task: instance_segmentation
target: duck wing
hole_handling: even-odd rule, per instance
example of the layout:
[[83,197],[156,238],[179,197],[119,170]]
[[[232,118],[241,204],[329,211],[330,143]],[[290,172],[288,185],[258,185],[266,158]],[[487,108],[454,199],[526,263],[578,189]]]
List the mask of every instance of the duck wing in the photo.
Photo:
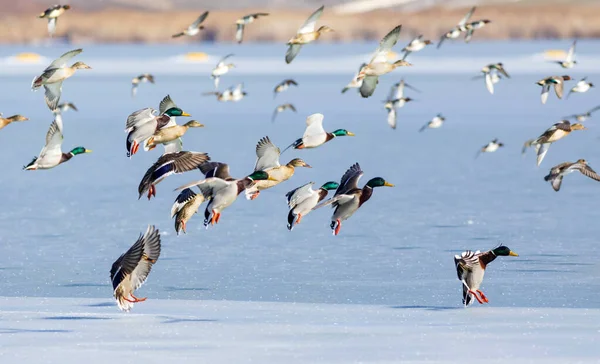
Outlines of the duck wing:
[[55,110],[58,106],[60,99],[62,91],[62,87],[63,81],[58,82],[44,85],[45,93],[45,100],[47,105],[51,111]]
[[492,94],[494,93],[494,86],[491,74],[490,72],[489,72],[485,74],[485,82],[487,90]]
[[161,115],[171,108],[173,108],[177,107],[177,106],[171,98],[170,95],[168,95],[162,99],[159,105],[159,114]]
[[127,132],[131,131],[135,127],[137,127],[155,119],[156,115],[156,110],[152,108],[144,108],[133,113],[129,115],[126,122],[126,126],[125,131]]
[[325,142],[326,138],[326,133],[324,129],[322,124],[324,119],[324,115],[319,113],[315,113],[306,118],[306,124],[307,126],[303,135],[302,139],[305,145],[310,146],[317,146]]
[[256,151],[257,159],[254,170],[257,171],[263,171],[267,170],[271,168],[275,168],[280,166],[279,158],[280,156],[280,149],[273,144],[270,140],[268,136],[267,136],[259,140],[256,147]]
[[597,174],[590,166],[586,165],[578,165],[573,169],[579,170],[584,176],[588,177],[597,181],[600,181],[600,175]]
[[475,5],[474,7],[472,7],[468,13],[459,21],[458,26],[464,26],[469,20],[473,14],[476,9]]
[[302,46],[301,44],[290,44],[286,52],[285,60],[287,64],[291,63],[301,50]]
[[[388,109],[387,122],[392,129],[396,129],[397,121],[397,112],[395,108],[393,107]],[[425,127],[426,128],[428,124],[427,124],[419,131],[423,131]]]
[[574,59],[576,44],[576,40],[575,40],[569,49],[566,58],[566,62],[572,62]]
[[84,50],[80,49],[76,49],[65,53],[60,57],[52,62],[46,69],[45,71],[55,68],[62,68],[66,66],[70,59],[71,59],[82,52]]
[[550,85],[549,84],[545,84],[542,86],[541,99],[542,104],[545,104],[548,98],[548,94],[550,89]]
[[288,206],[291,208],[293,208],[313,193],[312,187],[314,184],[314,182],[310,182],[306,184],[288,192],[286,195]]
[[302,26],[299,28],[297,33],[300,34],[310,33],[315,31],[316,23],[322,14],[324,9],[324,6],[319,7],[314,13],[312,13]]
[[54,159],[59,159],[62,154],[61,148],[63,140],[63,135],[58,124],[55,119],[51,124],[47,133],[45,146],[44,146],[39,155],[39,159],[42,160],[47,158]]
[[190,201],[197,195],[194,191],[189,188],[185,188],[176,198],[171,210],[171,218],[172,218]]
[[160,231],[153,226],[149,226],[145,234],[137,240],[141,242],[143,254],[137,265],[131,273],[131,283],[133,291],[137,290],[139,288],[145,283],[153,265],[159,258],[161,250],[161,241],[159,232]]
[[373,93],[378,83],[379,76],[366,76],[363,80],[362,84],[360,88],[360,92],[361,96],[365,98],[370,97]]
[[206,11],[198,17],[190,26],[188,29],[192,30],[194,29],[198,29],[200,26],[202,24],[209,14],[209,13],[210,12]]
[[388,61],[387,57],[393,46],[397,43],[402,26],[398,25],[385,36],[381,41],[379,46],[373,55],[370,63],[387,63]]
[[355,163],[345,172],[340,181],[340,184],[335,193],[334,196],[342,195],[352,190],[358,189],[358,180],[362,177],[364,173],[361,169],[359,164]]
[[245,25],[243,24],[237,24],[237,28],[235,37],[236,37],[237,42],[240,43],[243,41],[243,34]]
[[542,143],[540,144],[535,144],[536,148],[537,158],[537,166],[539,166],[544,158],[550,146],[550,143]]
[[224,180],[228,180],[232,179],[230,173],[230,169],[228,164],[219,162],[206,162],[199,166],[200,171],[204,174],[206,178],[216,177]]

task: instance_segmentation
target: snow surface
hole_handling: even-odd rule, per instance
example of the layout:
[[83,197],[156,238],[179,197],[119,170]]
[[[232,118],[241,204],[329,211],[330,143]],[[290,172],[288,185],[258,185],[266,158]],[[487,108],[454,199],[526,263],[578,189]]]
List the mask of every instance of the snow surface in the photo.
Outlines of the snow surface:
[[[9,75],[2,71],[1,111],[6,115],[22,113],[32,120],[0,130],[2,169],[0,173],[0,275],[0,344],[0,363],[31,362],[51,363],[88,362],[165,362],[171,358],[196,357],[194,362],[235,363],[462,362],[468,361],[568,363],[599,362],[600,246],[597,241],[599,183],[575,174],[567,176],[558,194],[542,179],[552,165],[585,157],[596,170],[600,169],[598,113],[586,124],[588,130],[578,131],[552,146],[539,169],[532,151],[521,157],[522,142],[538,135],[563,116],[588,110],[599,104],[597,90],[558,101],[554,95],[542,106],[536,81],[550,75],[543,60],[536,61],[540,69],[519,63],[520,56],[545,49],[567,49],[565,41],[533,46],[529,43],[473,44],[468,47],[474,57],[488,57],[484,63],[513,58],[504,67],[523,70],[496,85],[494,96],[486,92],[483,80],[472,81],[482,63],[470,73],[408,74],[401,71],[382,77],[374,97],[364,100],[351,91],[343,95],[339,92],[355,73],[309,74],[294,62],[286,73],[267,75],[233,71],[221,80],[224,87],[244,81],[249,97],[238,103],[221,103],[201,93],[214,89],[209,75],[157,73],[156,85],[142,84],[135,99],[130,98],[130,79],[145,70],[143,58],[176,55],[171,47],[115,46],[108,56],[123,60],[135,52],[140,66],[126,75],[115,61],[115,72],[93,77],[93,70],[78,73],[63,85],[63,101],[73,101],[81,111],[64,114],[64,151],[80,145],[94,150],[52,170],[30,172],[21,170],[41,148],[52,117],[44,104],[42,92],[30,92],[31,79],[46,65]],[[184,138],[184,149],[208,152],[213,160],[228,162],[235,177],[251,173],[256,141],[266,135],[283,148],[303,134],[306,115],[323,112],[325,129],[347,128],[358,136],[339,138],[318,149],[285,152],[282,161],[302,156],[313,169],[299,169],[293,179],[264,193],[254,202],[241,198],[223,213],[219,226],[204,231],[201,213],[188,222],[188,235],[175,236],[169,213],[176,187],[200,178],[199,171],[170,177],[158,185],[156,200],[137,199],[137,186],[146,169],[158,158],[157,150],[126,158],[124,124],[127,114],[144,107],[155,106],[167,94],[207,127],[190,131]],[[378,175],[397,185],[393,188],[379,188],[357,214],[343,224],[341,234],[334,238],[329,230],[330,208],[312,212],[291,232],[286,231],[286,192],[307,182],[337,181],[352,163],[359,162],[365,172],[361,184]],[[149,296],[129,314],[120,313],[112,303],[108,273],[112,262],[133,243],[148,224],[155,224],[164,233],[162,254],[138,296]],[[500,258],[490,265],[482,288],[491,303],[463,310],[452,256],[466,249],[490,249],[503,242],[521,256]],[[406,92],[416,100],[398,111],[398,130],[389,130],[382,102],[392,84],[402,78],[423,92]],[[449,67],[461,64],[466,47],[447,44],[439,52]],[[507,147],[474,159],[477,149],[496,137]],[[442,128],[421,133],[417,130],[439,112],[447,118]],[[273,99],[273,87],[284,78],[295,78],[299,84]],[[280,114],[274,124],[270,121],[273,108],[292,101],[300,112]],[[306,48],[297,60],[338,55],[321,53],[329,48]],[[567,73],[596,83],[600,75],[578,67]],[[283,57],[284,47],[258,45],[264,57]],[[106,48],[89,46],[78,60],[106,56]],[[346,56],[369,51],[372,44],[344,50]],[[598,48],[577,44],[584,60]],[[232,46],[212,47],[209,54],[227,54]],[[0,57],[23,50],[3,46]],[[46,49],[44,56],[63,51]],[[436,57],[433,48],[422,56]]]

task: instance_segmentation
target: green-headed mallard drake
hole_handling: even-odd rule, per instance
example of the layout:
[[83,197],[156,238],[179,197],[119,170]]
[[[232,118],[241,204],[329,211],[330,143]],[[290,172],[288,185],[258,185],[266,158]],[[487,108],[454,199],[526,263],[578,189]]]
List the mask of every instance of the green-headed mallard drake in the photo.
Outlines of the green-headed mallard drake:
[[485,19],[483,20],[479,20],[465,24],[464,26],[466,30],[466,34],[464,40],[467,43],[469,43],[473,35],[475,30],[483,28],[483,27],[491,22],[490,20]]
[[567,96],[567,100],[571,94],[574,93],[584,93],[590,90],[595,85],[592,83],[587,81],[587,77],[585,77],[580,80],[579,80],[575,86],[571,88]]
[[54,5],[47,9],[38,16],[40,18],[48,18],[48,31],[51,38],[54,34],[56,29],[57,18],[63,14],[72,7],[69,5]]
[[32,83],[32,90],[36,90],[43,86],[45,89],[45,100],[47,105],[51,111],[54,111],[57,107],[60,100],[62,89],[62,84],[65,80],[73,75],[77,69],[90,69],[92,68],[82,62],[76,62],[70,67],[66,65],[69,60],[83,51],[82,49],[77,49],[65,53],[59,58],[54,61],[46,68],[42,74],[34,79]]
[[428,45],[432,44],[433,43],[429,40],[423,40],[423,35],[418,35],[417,37],[413,38],[410,43],[401,50],[405,53],[401,59],[406,60],[406,59],[410,53],[419,51],[423,49]]
[[236,33],[236,39],[239,45],[243,40],[243,37],[245,26],[251,23],[252,23],[260,17],[270,15],[267,13],[252,13],[254,14],[249,14],[243,17],[236,20],[236,24],[237,28]]
[[466,307],[473,303],[473,297],[481,304],[490,302],[480,289],[487,265],[499,256],[519,256],[505,246],[500,246],[492,250],[482,253],[479,251],[474,252],[470,251],[466,251],[459,255],[455,255],[454,258],[458,279],[463,283],[463,303]]
[[156,131],[146,142],[145,148],[149,150],[153,149],[159,144],[167,144],[174,141],[179,139],[187,132],[189,128],[199,128],[204,127],[204,125],[195,120],[192,120],[182,125],[176,125],[168,127],[164,127]]
[[235,64],[231,63],[226,63],[226,60],[230,57],[234,55],[235,54],[228,54],[219,60],[219,61],[211,73],[211,78],[215,79],[214,80],[214,84],[216,89],[218,89],[220,78],[220,76],[224,75],[229,72],[229,70],[235,67]]
[[277,106],[274,111],[271,118],[272,122],[274,122],[278,114],[286,110],[290,110],[294,112],[298,112],[297,111],[294,105],[290,103],[285,103],[287,104],[282,104]]
[[[150,145],[146,141],[164,128],[168,128],[178,126],[175,117],[180,116],[184,116],[188,117],[192,115],[185,112],[175,104],[168,94],[161,102],[159,106],[158,117],[156,114],[156,110],[152,108],[145,108],[137,111],[129,115],[127,119],[125,131],[128,133],[126,141],[127,156],[130,157],[137,153],[140,145],[143,145],[146,151],[151,150]],[[167,153],[181,151],[182,144],[181,139],[177,138],[163,142]],[[172,130],[181,130],[177,128]]]
[[285,58],[286,64],[290,64],[300,51],[303,45],[310,43],[320,38],[323,33],[334,31],[327,26],[322,26],[316,31],[316,23],[322,14],[325,6],[322,6],[314,12],[299,29],[296,35],[287,42],[288,48]]
[[257,159],[254,170],[257,171],[263,171],[268,172],[270,179],[257,181],[254,185],[246,189],[245,194],[247,199],[253,200],[258,197],[261,191],[272,187],[291,178],[294,174],[296,167],[300,167],[313,168],[300,158],[294,158],[284,166],[280,164],[279,159],[281,154],[280,149],[271,142],[268,136],[260,139],[256,147],[256,151]]
[[0,114],[0,129],[1,129],[14,122],[19,122],[26,121],[30,120],[26,117],[18,114],[11,116],[7,118],[3,118],[1,112]]
[[550,182],[554,190],[558,192],[560,189],[563,177],[568,174],[577,171],[578,171],[585,176],[600,182],[600,176],[590,167],[585,159],[580,159],[574,163],[569,162],[565,162],[552,167],[548,175],[544,177],[544,180]]
[[175,218],[175,230],[178,236],[181,229],[186,234],[186,224],[197,211],[200,206],[205,200],[203,193],[197,194],[189,188],[184,188],[177,197],[171,209],[171,218]]
[[544,158],[549,148],[550,144],[555,142],[563,138],[575,130],[584,130],[586,129],[583,125],[578,123],[572,124],[566,120],[562,120],[552,126],[536,139],[531,143],[536,147],[537,159],[537,166],[539,166]]
[[196,186],[200,189],[206,200],[211,199],[205,210],[205,217],[204,224],[207,228],[209,224],[213,225],[219,222],[222,211],[229,206],[236,200],[238,195],[259,181],[269,180],[273,180],[267,172],[261,171],[256,171],[242,179],[233,179],[229,173],[229,167],[227,164],[218,162],[203,163],[199,168],[206,178],[198,181],[187,184],[176,189],[177,190],[184,190]]
[[420,128],[419,132],[423,132],[425,130],[429,128],[435,129],[436,128],[440,128],[443,124],[446,119],[446,118],[441,115],[443,114],[437,114],[433,119],[424,125]]
[[579,122],[583,122],[591,118],[593,112],[600,110],[600,106],[597,106],[583,113],[579,114],[575,114],[564,117],[563,119],[570,119],[572,118]]
[[209,13],[210,12],[206,11],[200,15],[190,26],[181,32],[176,34],[172,35],[172,38],[175,38],[180,37],[185,35],[190,36],[194,36],[198,34],[204,27],[205,26],[201,25],[205,20],[209,14]]
[[379,76],[383,75],[392,71],[396,68],[402,66],[411,66],[411,64],[402,59],[392,63],[388,63],[388,57],[393,46],[397,43],[402,26],[400,24],[387,34],[381,41],[379,46],[372,57],[370,61],[360,72],[358,78],[363,80],[360,91],[362,97],[368,97],[372,95],[378,83]]
[[50,169],[68,161],[75,156],[80,154],[91,153],[92,151],[82,147],[77,147],[73,149],[68,153],[63,153],[61,149],[63,139],[62,128],[55,119],[50,126],[46,136],[46,143],[44,147],[41,151],[38,157],[36,157],[26,166],[22,169],[27,170]]
[[349,89],[354,88],[360,89],[362,85],[363,79],[359,79],[360,72],[368,65],[366,63],[362,63],[358,71],[354,76],[353,78],[341,91],[342,94],[349,90]]
[[324,114],[316,113],[307,117],[306,122],[307,127],[306,128],[302,138],[298,139],[285,149],[284,151],[291,147],[298,149],[315,148],[324,144],[327,142],[332,140],[337,137],[346,136],[354,136],[355,134],[345,129],[338,129],[332,132],[326,132],[323,127]]
[[573,58],[575,58],[576,40],[575,39],[572,44],[567,53],[567,55],[564,61],[555,61],[553,62],[559,64],[562,68],[567,69],[573,68],[577,63],[577,61]]
[[129,312],[135,303],[144,301],[147,299],[134,296],[134,292],[145,283],[153,265],[157,262],[161,252],[161,240],[159,230],[152,226],[148,226],[146,232],[138,238],[136,242],[123,254],[114,262],[111,268],[110,273],[113,289],[113,294],[119,309]]
[[170,175],[184,173],[195,169],[205,162],[211,159],[206,153],[184,151],[163,154],[147,171],[140,182],[138,189],[139,195],[138,200],[143,194],[147,192],[147,196],[149,200],[156,195],[156,185]]
[[148,73],[146,73],[138,76],[132,79],[132,86],[131,93],[132,97],[135,97],[137,93],[138,88],[141,83],[145,83],[148,82],[154,84],[155,80],[153,75]]
[[53,110],[53,113],[56,114],[61,114],[69,110],[79,111],[78,110],[77,108],[73,103],[69,102],[64,102],[66,103],[59,104],[56,109]]
[[340,185],[336,182],[331,181],[325,183],[317,190],[311,189],[315,182],[310,182],[291,191],[286,194],[287,202],[290,209],[289,210],[287,221],[288,221],[287,228],[291,231],[295,225],[300,223],[302,218],[312,211],[313,208],[327,196],[329,190],[336,190]]
[[562,76],[553,76],[547,77],[535,83],[542,86],[541,99],[542,104],[546,103],[551,86],[553,86],[556,94],[559,99],[562,99],[564,87],[564,82],[572,79],[567,74]]
[[362,189],[358,188],[357,182],[364,174],[358,163],[354,163],[345,173],[342,177],[339,185],[333,197],[313,208],[313,210],[324,206],[331,205],[335,208],[334,212],[331,218],[331,228],[334,235],[338,235],[341,229],[342,221],[346,220],[352,216],[364,203],[370,199],[373,193],[373,188],[386,186],[387,187],[395,187],[384,179],[380,177],[370,179]]
[[495,138],[481,148],[480,148],[475,157],[476,158],[482,153],[489,153],[496,152],[499,148],[504,146],[504,144],[500,142],[497,138]]
[[298,84],[295,80],[291,79],[286,79],[276,85],[274,89],[274,98],[280,93],[288,89],[291,85],[296,86],[298,86]]
[[440,37],[440,41],[438,42],[437,46],[438,50],[446,39],[455,39],[459,37],[461,33],[467,31],[466,26],[467,23],[473,14],[477,7],[472,7],[468,13],[460,20],[458,24]]

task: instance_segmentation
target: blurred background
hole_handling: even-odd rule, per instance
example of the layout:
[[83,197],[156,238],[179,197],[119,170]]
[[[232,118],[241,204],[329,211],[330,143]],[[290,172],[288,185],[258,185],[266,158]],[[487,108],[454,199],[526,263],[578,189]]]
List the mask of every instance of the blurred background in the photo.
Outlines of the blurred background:
[[[273,14],[247,28],[244,41],[253,42],[286,41],[312,10],[323,4],[327,7],[321,21],[335,29],[335,33],[323,38],[322,42],[343,42],[378,39],[397,24],[404,24],[402,37],[407,38],[420,34],[436,39],[460,20],[472,5],[480,6],[473,19],[491,19],[495,25],[477,31],[477,39],[545,39],[568,38],[596,38],[600,36],[600,2],[596,0],[427,0],[314,0],[296,1],[274,0],[222,0],[217,2],[205,0],[70,0],[71,10],[59,19],[56,39],[71,43],[92,42],[171,42],[170,35],[188,26],[205,9],[211,12],[205,24],[207,28],[198,37],[182,37],[174,42],[232,42],[235,34],[235,20],[248,13],[259,11]],[[55,1],[31,0],[0,0],[0,43],[21,43],[42,42],[47,39],[46,21],[36,17]]]

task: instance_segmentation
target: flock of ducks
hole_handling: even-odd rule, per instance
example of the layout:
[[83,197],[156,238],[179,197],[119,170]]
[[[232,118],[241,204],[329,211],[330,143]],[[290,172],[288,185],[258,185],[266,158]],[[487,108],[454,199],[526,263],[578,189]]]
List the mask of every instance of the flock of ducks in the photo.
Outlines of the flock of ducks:
[[[307,116],[305,133],[282,151],[266,135],[256,143],[256,162],[252,172],[240,178],[232,177],[227,163],[212,161],[207,153],[183,150],[182,137],[191,129],[204,127],[194,119],[182,125],[177,124],[176,118],[192,116],[182,110],[168,94],[159,104],[158,110],[150,107],[135,111],[128,116],[125,124],[127,156],[131,158],[141,149],[149,152],[162,144],[164,152],[142,177],[138,188],[139,198],[145,195],[149,200],[156,195],[158,184],[170,175],[199,170],[205,178],[180,186],[171,210],[175,231],[186,233],[189,222],[205,201],[204,224],[206,228],[218,224],[224,210],[232,205],[242,192],[250,200],[256,199],[261,193],[292,178],[297,168],[312,168],[302,158],[292,158],[285,164],[280,163],[281,154],[289,149],[299,150],[319,147],[340,137],[355,135],[344,128],[328,132],[323,127],[324,116],[318,113]],[[340,233],[343,221],[348,220],[372,195],[375,188],[395,186],[381,177],[370,178],[361,188],[358,184],[364,172],[356,162],[344,173],[339,181],[326,181],[315,191],[313,181],[289,191],[286,195],[288,205],[287,228],[291,231],[313,210],[326,206],[334,207],[330,225],[334,236]],[[68,66],[70,60],[81,53],[81,48],[66,53],[51,63],[32,83],[33,90],[45,87],[44,100],[55,117],[47,133],[44,148],[24,169],[28,170],[51,169],[77,156],[92,152],[81,145],[66,153],[62,153],[63,131],[62,114],[68,110],[78,110],[72,103],[60,103],[63,82],[80,70],[92,68],[81,61]],[[146,280],[161,251],[161,239],[158,229],[150,225],[131,247],[114,262],[110,272],[115,298],[120,309],[126,311],[146,299],[137,297],[133,294]],[[402,25],[398,25],[383,38],[369,62],[361,65],[351,82],[342,89],[342,93],[355,88],[364,97],[371,97],[381,77],[398,67],[411,66],[406,58],[433,43],[419,35],[403,48],[404,55],[401,59],[390,62],[391,53],[399,38]],[[454,257],[458,278],[463,286],[463,302],[466,307],[475,301],[487,304],[488,298],[480,289],[487,265],[499,256],[518,256],[506,246],[500,246],[487,252],[467,251]],[[289,64],[297,57],[302,47],[318,39],[332,29],[324,25],[317,29],[316,24],[325,9],[323,5],[312,14],[289,41],[285,61]],[[586,130],[582,124],[561,120],[536,138],[526,142],[523,151],[535,146],[539,167],[551,144],[577,130]],[[557,192],[565,175],[576,171],[599,182],[600,177],[583,158],[573,163],[566,162],[553,167],[545,178]],[[241,84],[224,91],[218,92],[220,78],[236,66],[226,62],[234,55],[230,54],[221,59],[211,73],[217,91],[207,92],[221,101],[239,101],[246,95]],[[395,129],[397,110],[413,100],[405,95],[405,88],[420,92],[402,80],[393,86],[384,104],[390,126]],[[469,21],[475,10],[474,6],[460,22],[441,37],[437,45],[465,34],[464,42],[469,42],[476,30],[491,22],[487,20]],[[511,78],[501,62],[484,66],[478,78],[483,78],[488,91],[493,94],[495,85],[503,78]],[[549,91],[552,86],[558,98],[562,98],[565,83],[572,78],[565,75],[547,77],[536,83],[542,87],[542,104],[547,101]],[[51,36],[56,28],[57,18],[71,8],[67,5],[55,5],[38,16],[48,19],[48,30]],[[236,41],[242,42],[245,27],[268,13],[254,13],[237,20]],[[189,27],[172,37],[193,36],[200,32],[209,13],[205,11]],[[132,80],[131,95],[135,96],[141,83],[154,83],[153,74],[142,74]],[[564,61],[556,62],[563,68],[568,69],[576,66],[574,41]],[[439,113],[418,131],[443,127],[445,118]],[[477,155],[496,151],[504,145],[495,138],[480,149]],[[292,79],[286,79],[274,87],[274,97],[298,83]],[[568,94],[586,92],[594,86],[584,77]],[[29,120],[19,114],[4,119],[0,113],[0,130],[11,123]],[[586,121],[600,106],[583,113],[569,116],[580,122]],[[276,106],[272,119],[285,110],[297,111],[291,103]],[[330,190],[334,192],[332,198],[326,199]]]

